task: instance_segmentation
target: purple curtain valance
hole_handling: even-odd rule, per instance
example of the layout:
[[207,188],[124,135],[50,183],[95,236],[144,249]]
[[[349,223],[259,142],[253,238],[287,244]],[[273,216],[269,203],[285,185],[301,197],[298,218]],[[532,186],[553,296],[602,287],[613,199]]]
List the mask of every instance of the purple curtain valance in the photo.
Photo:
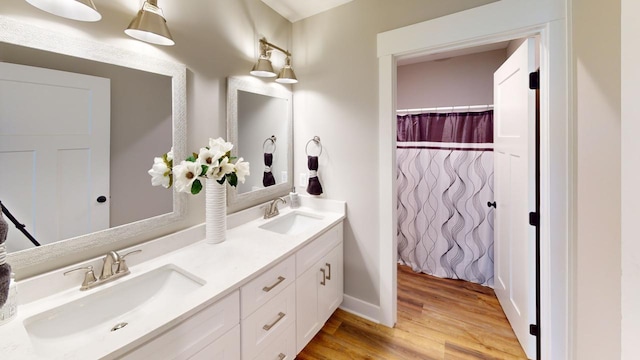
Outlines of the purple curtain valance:
[[493,143],[493,110],[479,112],[445,113],[431,113],[400,115],[397,116],[397,141],[402,142],[425,142],[468,143]]

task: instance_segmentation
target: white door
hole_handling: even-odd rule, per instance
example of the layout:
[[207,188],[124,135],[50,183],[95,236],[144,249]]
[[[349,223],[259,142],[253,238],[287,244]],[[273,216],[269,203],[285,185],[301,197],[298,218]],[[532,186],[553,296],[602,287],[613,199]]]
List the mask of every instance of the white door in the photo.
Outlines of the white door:
[[529,73],[535,71],[535,40],[527,39],[494,74],[494,171],[496,211],[494,245],[495,292],[508,319],[519,341],[528,357],[532,359],[536,357],[536,339],[529,331],[530,324],[535,324],[535,228],[529,225],[529,212],[535,212],[535,91],[529,89]]
[[[3,176],[0,180],[0,200],[42,245],[108,228],[109,220],[110,80],[91,76],[0,62],[0,168]],[[12,225],[6,243],[10,252],[33,247],[33,245]],[[106,197],[107,202],[97,202],[99,196]]]

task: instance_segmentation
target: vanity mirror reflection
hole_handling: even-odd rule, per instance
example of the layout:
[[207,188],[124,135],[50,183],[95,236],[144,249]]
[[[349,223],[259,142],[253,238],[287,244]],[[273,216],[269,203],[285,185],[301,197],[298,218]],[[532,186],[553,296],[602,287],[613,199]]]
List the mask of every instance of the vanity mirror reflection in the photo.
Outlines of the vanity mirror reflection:
[[[7,246],[11,251],[8,260],[16,271],[53,259],[79,254],[98,247],[119,248],[118,243],[184,218],[184,196],[173,191],[151,186],[147,171],[153,163],[153,158],[173,147],[176,158],[184,157],[186,149],[186,69],[183,65],[81,38],[73,38],[0,16],[0,65],[4,66],[4,77],[0,79],[0,89],[5,95],[0,101],[0,111],[4,111],[0,123],[0,162],[16,171],[12,180],[4,177],[0,181],[0,200],[43,245],[35,248],[15,227],[7,240]],[[33,142],[48,142],[62,132],[63,123],[69,119],[63,106],[62,116],[51,116],[53,124],[47,125],[48,118],[54,111],[42,105],[48,101],[55,103],[62,91],[47,92],[29,88],[19,99],[9,82],[13,75],[6,75],[12,71],[24,72],[25,76],[41,79],[46,76],[96,79],[106,85],[106,106],[97,110],[99,91],[82,88],[74,89],[93,112],[85,118],[84,128],[79,129],[72,123],[68,124],[60,149],[67,150],[78,134],[96,136],[87,141],[92,147],[99,142],[107,143],[107,164],[99,164],[106,170],[93,173],[94,177],[106,184],[98,193],[93,191],[98,185],[75,181],[69,164],[87,162],[94,149],[80,146],[78,151],[57,151],[52,158],[63,159],[54,169],[55,174],[43,174],[31,159],[36,157],[33,146],[24,144],[25,138]],[[67,228],[78,219],[73,215],[60,219],[61,211],[25,206],[21,203],[48,198],[62,206],[81,196],[92,207],[107,206],[106,219],[100,227],[80,226],[66,232],[37,231],[40,224],[50,222],[56,228]],[[107,124],[98,132],[98,117],[106,117]],[[20,114],[21,129],[14,126],[20,122],[6,114]],[[41,117],[39,125],[24,119]],[[69,103],[79,102],[70,94]],[[15,156],[22,151],[26,157]],[[5,104],[10,98],[14,104]]]
[[244,184],[239,184],[238,188],[228,188],[228,208],[232,211],[243,209],[287,193],[293,188],[292,170],[292,93],[287,86],[276,83],[266,83],[258,78],[248,77],[232,77],[228,78],[227,105],[227,138],[235,145],[231,152],[234,157],[240,154],[250,163],[251,173]]

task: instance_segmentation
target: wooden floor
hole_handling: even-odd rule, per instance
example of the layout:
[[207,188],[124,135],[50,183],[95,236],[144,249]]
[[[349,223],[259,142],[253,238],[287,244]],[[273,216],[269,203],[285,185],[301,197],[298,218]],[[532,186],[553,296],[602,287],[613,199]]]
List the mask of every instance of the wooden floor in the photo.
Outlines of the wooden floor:
[[398,318],[396,327],[391,329],[357,317],[339,309],[327,322],[323,328],[298,356],[297,360],[306,360],[325,359],[329,360],[352,359],[448,359],[527,359],[518,342],[504,314],[492,289],[475,284],[462,281],[441,279],[423,274],[416,274],[408,267],[398,266]]

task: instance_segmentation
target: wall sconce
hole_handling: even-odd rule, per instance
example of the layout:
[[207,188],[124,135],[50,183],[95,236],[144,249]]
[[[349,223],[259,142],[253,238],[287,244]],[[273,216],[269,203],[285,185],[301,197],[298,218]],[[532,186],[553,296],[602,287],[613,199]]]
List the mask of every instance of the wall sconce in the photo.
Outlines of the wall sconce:
[[294,72],[291,66],[291,53],[269,42],[263,37],[260,41],[260,55],[258,61],[254,66],[250,73],[252,75],[260,77],[276,77],[270,58],[271,52],[275,49],[286,55],[285,65],[278,74],[275,82],[287,84],[293,84],[298,82]]
[[124,32],[135,39],[159,45],[170,46],[174,45],[175,43],[166,24],[162,9],[157,6],[157,0],[149,0],[144,2],[142,7]]
[[99,21],[102,17],[95,6],[92,0],[25,0],[30,4],[39,9],[52,14],[62,17],[74,20],[90,22],[94,22]]

